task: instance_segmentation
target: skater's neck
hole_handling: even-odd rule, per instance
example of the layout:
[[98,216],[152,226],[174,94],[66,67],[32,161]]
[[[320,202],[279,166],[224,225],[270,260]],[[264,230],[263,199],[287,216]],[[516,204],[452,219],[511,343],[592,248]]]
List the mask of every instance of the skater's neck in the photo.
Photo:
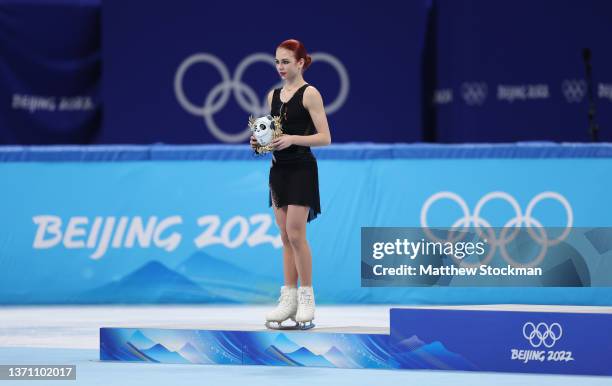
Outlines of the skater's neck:
[[286,79],[283,86],[286,89],[293,90],[303,85],[305,82],[302,76],[300,75],[290,79]]

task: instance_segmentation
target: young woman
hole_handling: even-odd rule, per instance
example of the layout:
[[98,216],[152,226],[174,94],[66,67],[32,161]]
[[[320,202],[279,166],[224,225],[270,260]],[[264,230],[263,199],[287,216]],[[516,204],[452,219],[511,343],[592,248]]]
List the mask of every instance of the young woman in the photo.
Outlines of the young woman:
[[[303,74],[312,61],[301,42],[291,39],[283,42],[276,48],[275,61],[277,70],[283,81],[283,87],[269,92],[268,99],[271,115],[280,116],[284,134],[273,142],[274,149],[269,177],[269,205],[273,207],[276,222],[280,230],[283,246],[284,283],[277,307],[266,315],[266,325],[270,328],[283,328],[282,322],[290,318],[297,324],[293,327],[308,328],[313,326],[315,303],[312,285],[312,258],[310,248],[306,239],[306,223],[311,221],[321,213],[319,195],[317,162],[309,147],[324,146],[331,144],[331,137],[321,95],[318,90],[304,81]],[[255,147],[256,143],[255,137],[251,137],[251,146]]]

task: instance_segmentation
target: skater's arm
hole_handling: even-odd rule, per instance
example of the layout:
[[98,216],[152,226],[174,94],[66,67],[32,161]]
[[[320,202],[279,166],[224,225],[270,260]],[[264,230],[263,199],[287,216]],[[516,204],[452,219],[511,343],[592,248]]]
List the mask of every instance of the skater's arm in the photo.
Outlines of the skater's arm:
[[303,101],[303,105],[309,112],[317,132],[316,134],[305,136],[294,136],[292,144],[304,146],[328,146],[331,142],[331,137],[328,123],[324,108],[322,97],[318,90],[312,86],[307,88],[304,90]]

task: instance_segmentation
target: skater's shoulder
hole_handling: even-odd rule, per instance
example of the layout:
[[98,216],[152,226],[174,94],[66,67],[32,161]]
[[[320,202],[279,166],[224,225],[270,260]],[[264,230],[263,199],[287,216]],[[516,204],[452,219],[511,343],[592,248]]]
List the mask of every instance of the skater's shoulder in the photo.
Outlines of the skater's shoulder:
[[305,88],[303,95],[303,103],[304,107],[309,108],[318,106],[322,104],[322,97],[320,93],[317,88],[311,85],[307,85],[309,86]]
[[319,90],[314,86],[312,84],[306,83],[304,86],[304,91],[303,91],[305,96],[308,95],[316,95],[316,94],[320,95]]

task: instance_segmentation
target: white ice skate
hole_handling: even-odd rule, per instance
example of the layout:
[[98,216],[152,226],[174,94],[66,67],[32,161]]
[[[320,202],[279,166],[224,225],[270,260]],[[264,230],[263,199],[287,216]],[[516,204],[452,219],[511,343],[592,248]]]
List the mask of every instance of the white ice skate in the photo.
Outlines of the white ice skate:
[[[281,294],[278,300],[279,302],[276,308],[266,315],[266,327],[272,329],[297,329],[299,326],[295,319],[297,308],[297,289],[289,287],[283,286],[281,288]],[[290,318],[295,324],[293,325],[283,325],[282,323]]]
[[311,321],[314,320],[315,307],[315,303],[314,294],[312,287],[300,287],[297,294],[297,300],[298,304],[295,319],[300,329],[304,330],[312,328],[316,325]]

